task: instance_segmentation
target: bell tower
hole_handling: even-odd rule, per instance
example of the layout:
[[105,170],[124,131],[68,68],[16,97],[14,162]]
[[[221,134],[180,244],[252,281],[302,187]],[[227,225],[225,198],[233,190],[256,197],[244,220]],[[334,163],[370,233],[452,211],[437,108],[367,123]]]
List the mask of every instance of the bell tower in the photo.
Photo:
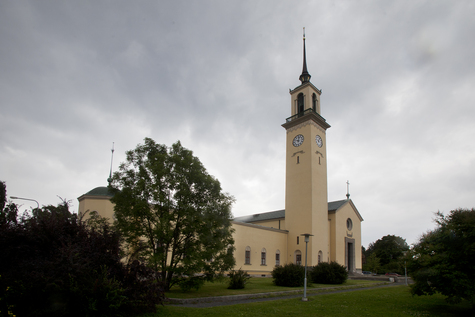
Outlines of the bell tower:
[[286,179],[285,202],[285,226],[288,231],[287,262],[304,264],[305,258],[305,240],[299,235],[307,233],[314,235],[308,243],[308,255],[307,262],[309,266],[328,261],[330,257],[327,182],[326,131],[330,126],[321,115],[320,102],[321,91],[310,82],[311,77],[307,70],[305,38],[305,30],[304,28],[303,45],[303,68],[300,77],[301,84],[290,92],[291,99],[290,110],[291,115],[282,126],[286,129]]

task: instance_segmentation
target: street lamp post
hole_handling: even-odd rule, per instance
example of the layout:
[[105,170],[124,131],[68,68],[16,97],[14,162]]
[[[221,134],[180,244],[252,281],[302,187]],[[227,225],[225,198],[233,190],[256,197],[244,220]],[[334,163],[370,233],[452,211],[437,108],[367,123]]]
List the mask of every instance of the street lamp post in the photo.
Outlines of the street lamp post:
[[308,301],[308,299],[306,295],[307,287],[307,253],[308,247],[309,237],[314,235],[310,234],[306,233],[307,234],[302,234],[300,235],[305,237],[306,248],[305,257],[305,269],[304,288],[304,295],[302,299],[302,301]]
[[36,202],[37,206],[38,210],[39,208],[39,204],[37,200],[26,198],[18,197],[14,196],[10,196],[11,199],[16,199],[23,200],[32,201]]

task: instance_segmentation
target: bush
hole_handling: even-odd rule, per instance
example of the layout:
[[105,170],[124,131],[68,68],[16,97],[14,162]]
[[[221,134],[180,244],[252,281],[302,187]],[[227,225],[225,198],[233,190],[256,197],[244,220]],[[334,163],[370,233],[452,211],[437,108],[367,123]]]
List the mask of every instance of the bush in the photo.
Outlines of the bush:
[[178,283],[178,284],[180,288],[183,292],[188,292],[192,290],[193,289],[197,291],[198,290],[204,285],[205,281],[206,281],[204,276],[194,276],[190,277],[186,277],[181,279]]
[[322,262],[313,267],[310,272],[310,279],[313,283],[326,284],[344,284],[348,277],[348,273],[345,267],[341,265],[336,262],[326,263],[328,262]]
[[145,312],[155,312],[157,305],[162,303],[165,298],[164,291],[164,283],[158,281],[158,274],[150,268],[136,260],[126,265],[121,282],[124,289],[124,294],[127,298],[127,301],[124,305],[124,315],[128,316],[132,314],[141,314]]
[[305,271],[305,267],[292,263],[290,263],[283,266],[279,266],[275,267],[273,271],[272,271],[273,283],[278,286],[297,287],[304,285]]
[[121,262],[120,237],[106,221],[99,221],[92,225],[87,224],[69,211],[67,201],[57,206],[48,206],[35,210],[19,219],[0,222],[0,252],[2,256],[0,263],[0,314],[11,313],[18,316],[129,316],[136,313],[154,312],[156,304],[162,302],[163,294],[154,272],[147,271],[143,265],[136,263],[125,265]]
[[243,271],[240,269],[236,271],[235,270],[229,271],[231,272],[227,275],[230,277],[230,281],[228,289],[241,289],[245,288],[245,285],[250,278],[250,275],[245,271]]

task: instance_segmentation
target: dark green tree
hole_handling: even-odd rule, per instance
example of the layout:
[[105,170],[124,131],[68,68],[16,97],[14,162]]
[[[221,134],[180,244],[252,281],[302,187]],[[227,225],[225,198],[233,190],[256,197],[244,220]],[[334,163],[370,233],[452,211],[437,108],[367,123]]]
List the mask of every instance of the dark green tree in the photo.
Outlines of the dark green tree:
[[404,255],[409,249],[409,247],[405,240],[401,237],[393,235],[386,235],[374,242],[369,245],[365,255],[367,259],[374,253],[380,261],[381,269],[387,271],[395,271],[401,274],[403,269],[402,260]]
[[106,221],[97,218],[95,224],[85,222],[69,211],[68,203],[64,201],[57,206],[45,206],[33,209],[31,213],[25,213],[14,221],[0,222],[0,252],[2,256],[0,263],[0,315],[35,316],[127,316],[155,311],[156,305],[162,301],[163,295],[160,285],[156,280],[154,272],[139,263],[124,264],[121,260],[120,237]]
[[229,270],[234,266],[231,220],[231,206],[234,200],[232,196],[223,193],[219,181],[210,175],[199,160],[191,151],[184,148],[179,141],[169,147],[155,143],[151,138],[146,138],[143,144],[139,144],[136,149],[126,152],[126,161],[120,165],[119,171],[114,174],[111,184],[111,189],[115,194],[111,201],[115,204],[115,225],[123,236],[132,257],[145,260],[148,265],[160,273],[160,278],[165,284],[166,289],[177,283],[188,289],[187,282],[195,288],[199,286],[197,273],[204,279],[211,280]]
[[475,258],[475,209],[470,209],[459,209],[451,211],[446,217],[439,211],[435,220],[438,226],[435,230],[425,233],[409,253],[408,269],[414,281],[411,290],[414,295],[431,295],[435,293],[439,293],[446,296],[449,303],[456,303],[464,299],[472,302],[472,309],[475,313],[475,272],[474,268]]
[[380,270],[380,266],[381,267],[379,258],[377,258],[376,253],[372,253],[366,260],[366,264],[363,265],[363,267],[365,271],[369,271],[375,273],[376,273]]
[[0,182],[0,225],[8,225],[17,223],[18,209],[17,205],[13,203],[9,203],[7,199],[7,193],[6,186],[5,182],[1,181]]

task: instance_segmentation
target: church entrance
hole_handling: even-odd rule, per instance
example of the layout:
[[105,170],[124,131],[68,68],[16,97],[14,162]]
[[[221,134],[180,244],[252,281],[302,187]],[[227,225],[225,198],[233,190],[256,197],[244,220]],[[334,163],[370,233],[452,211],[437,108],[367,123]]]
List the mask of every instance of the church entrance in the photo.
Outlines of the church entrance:
[[348,272],[354,272],[355,270],[355,240],[353,239],[345,238],[345,260]]

